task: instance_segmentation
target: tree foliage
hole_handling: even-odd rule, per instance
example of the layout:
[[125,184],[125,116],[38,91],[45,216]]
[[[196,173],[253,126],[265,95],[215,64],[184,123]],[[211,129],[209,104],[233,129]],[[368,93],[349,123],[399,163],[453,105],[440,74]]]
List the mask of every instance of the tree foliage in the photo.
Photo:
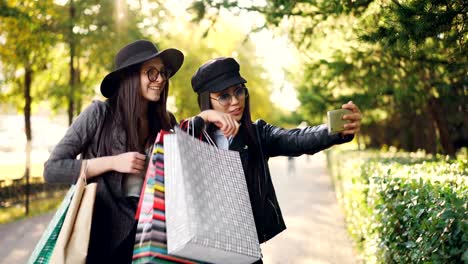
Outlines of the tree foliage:
[[[196,69],[209,59],[220,56],[234,56],[240,61],[242,74],[247,77],[251,95],[257,103],[253,106],[254,117],[271,116],[273,107],[269,100],[268,81],[263,78],[264,69],[257,63],[253,44],[245,40],[245,35],[226,22],[216,30],[206,34],[197,25],[183,22],[171,14],[161,2],[155,1],[128,2],[124,1],[71,0],[59,3],[52,1],[28,1],[22,6],[16,1],[2,1],[0,15],[2,23],[2,33],[0,37],[6,44],[0,48],[2,67],[2,103],[21,108],[24,102],[20,67],[22,62],[32,64],[34,69],[41,69],[34,72],[32,102],[48,102],[53,112],[60,113],[67,109],[70,122],[92,98],[99,94],[99,84],[105,74],[113,69],[115,55],[122,46],[137,39],[146,38],[154,41],[160,49],[175,47],[181,49],[185,55],[185,62],[181,70],[172,80],[170,95],[174,98],[173,110],[177,110],[176,114],[179,119],[193,115],[199,112],[195,94],[191,89],[190,80]],[[175,31],[176,25],[182,25],[184,32]],[[39,59],[32,58],[32,54],[43,56]],[[26,52],[27,56],[17,57]]]
[[[185,34],[168,34],[168,40],[163,43],[167,46],[177,47],[182,50],[185,56],[184,64],[175,77],[171,81],[170,93],[175,100],[175,113],[177,118],[180,119],[195,115],[200,111],[198,106],[196,93],[193,92],[191,85],[191,78],[202,64],[213,58],[231,56],[236,58],[240,65],[241,74],[247,81],[247,85],[251,98],[251,104],[252,118],[268,118],[270,121],[275,120],[274,114],[274,108],[269,99],[270,92],[269,87],[269,81],[263,77],[265,74],[265,69],[258,63],[253,43],[245,40],[245,36],[235,28],[224,21],[221,21],[214,29],[207,33],[197,25],[191,24],[185,24]],[[194,39],[201,39],[204,41],[191,41]]]
[[[14,105],[20,110],[24,107],[23,99],[24,77],[26,72],[30,71],[32,75],[40,72],[46,70],[51,48],[56,41],[55,35],[49,33],[55,27],[55,23],[50,15],[55,13],[53,1],[43,1],[36,3],[38,1],[3,1],[0,5],[1,6],[0,19],[0,36],[2,43],[0,47],[0,58],[2,62],[3,73],[7,84],[10,84],[8,89],[4,86],[1,91],[9,96],[3,97],[10,102],[22,102]],[[32,97],[40,96],[43,90],[35,87],[31,92]]]
[[[10,89],[4,89],[8,96],[1,97],[1,99],[12,98],[11,102],[17,102],[15,106],[23,112],[25,121],[24,128],[26,139],[26,158],[24,175],[28,185],[29,183],[32,137],[31,116],[33,103],[38,103],[36,98],[40,93],[40,88],[36,88],[33,84],[36,72],[37,73],[46,69],[46,62],[49,57],[51,47],[56,40],[55,36],[47,32],[54,28],[54,22],[51,18],[50,14],[54,14],[55,10],[52,1],[41,1],[39,4],[34,1],[23,1],[20,3],[16,1],[9,1],[9,3],[1,2],[2,9],[0,23],[0,38],[3,38],[4,45],[0,47],[0,57],[5,74],[4,75],[10,78],[6,81],[10,83]],[[27,188],[25,201],[26,215],[29,213],[29,188]]]
[[364,112],[363,130],[367,144],[372,147],[391,145],[408,150],[424,149],[430,152],[440,152],[453,155],[460,148],[468,145],[467,88],[467,21],[468,7],[464,1],[411,0],[325,1],[304,1],[272,0],[260,5],[253,3],[241,5],[236,1],[210,1],[200,0],[192,4],[198,19],[216,17],[221,9],[226,8],[234,12],[245,10],[256,12],[266,17],[264,27],[285,31],[304,56],[302,78],[297,87],[302,105],[299,111],[305,118],[316,121],[322,119],[324,111],[339,107],[348,100],[353,100]]
[[[387,55],[392,57],[394,68],[403,68],[399,85],[393,88],[395,98],[399,106],[406,107],[408,114],[416,109],[416,115],[412,115],[415,119],[420,118],[421,129],[411,131],[417,138],[418,133],[427,133],[436,127],[441,149],[445,153],[453,155],[458,148],[468,145],[468,119],[466,115],[467,109],[466,101],[468,80],[466,74],[468,63],[466,55],[468,51],[467,40],[468,6],[462,1],[451,1],[447,2],[414,0],[403,2],[394,1],[384,6],[379,12],[381,18],[378,22],[373,19],[363,22],[370,29],[360,34],[363,41],[378,44]],[[428,141],[433,144],[433,140]]]

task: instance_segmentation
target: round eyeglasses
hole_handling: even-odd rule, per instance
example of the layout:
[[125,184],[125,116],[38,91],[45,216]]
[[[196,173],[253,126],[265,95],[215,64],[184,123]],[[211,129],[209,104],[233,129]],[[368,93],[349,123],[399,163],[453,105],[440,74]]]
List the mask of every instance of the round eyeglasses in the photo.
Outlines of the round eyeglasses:
[[209,98],[216,100],[217,100],[220,105],[225,107],[231,104],[232,100],[232,96],[235,96],[237,100],[244,100],[247,96],[248,98],[248,92],[247,88],[242,86],[242,87],[237,88],[232,95],[230,93],[226,93],[222,94],[216,98],[212,97]]
[[145,71],[145,72],[147,75],[149,81],[151,82],[155,82],[158,78],[158,76],[161,76],[163,80],[168,80],[170,76],[170,71],[163,69],[159,70],[155,68],[152,67]]

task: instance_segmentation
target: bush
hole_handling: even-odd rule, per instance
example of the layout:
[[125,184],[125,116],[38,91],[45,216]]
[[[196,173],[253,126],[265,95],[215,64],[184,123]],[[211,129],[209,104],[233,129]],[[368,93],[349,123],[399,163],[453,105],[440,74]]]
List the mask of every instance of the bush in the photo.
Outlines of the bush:
[[334,152],[328,151],[329,167],[332,173],[339,201],[344,209],[349,232],[356,243],[366,263],[455,263],[468,262],[468,212],[467,208],[468,194],[467,159],[450,160],[440,156],[434,157],[419,153],[381,153],[373,151],[355,152],[357,151]]

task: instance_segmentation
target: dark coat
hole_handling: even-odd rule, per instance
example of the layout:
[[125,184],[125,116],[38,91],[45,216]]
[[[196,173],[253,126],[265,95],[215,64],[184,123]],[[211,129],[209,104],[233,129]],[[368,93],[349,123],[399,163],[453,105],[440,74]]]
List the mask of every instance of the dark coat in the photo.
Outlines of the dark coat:
[[254,124],[258,132],[263,155],[263,165],[261,171],[267,182],[267,198],[264,205],[264,209],[263,223],[258,225],[262,226],[263,236],[260,241],[264,242],[270,239],[282,231],[286,228],[279,205],[277,200],[268,165],[268,161],[270,157],[281,156],[299,156],[303,154],[314,154],[330,147],[336,144],[341,144],[352,140],[354,136],[348,136],[342,137],[338,134],[334,135],[329,135],[327,125],[322,125],[298,129],[287,130],[269,124],[262,120],[257,120]]
[[[112,171],[93,178],[88,182],[98,182],[97,191],[93,215],[87,263],[109,263],[113,256],[117,256],[120,252],[115,252],[121,243],[125,240],[132,230],[135,224],[135,207],[124,195],[122,189],[122,180],[124,174]],[[106,114],[109,110],[107,103],[100,101],[93,101],[93,103],[80,114],[67,131],[64,137],[56,146],[44,166],[44,177],[47,182],[54,183],[68,183],[73,184],[79,176],[82,160],[76,158],[80,153],[82,159],[88,159],[104,156],[98,148],[101,135],[102,125]],[[118,154],[126,152],[126,139],[124,131],[119,129],[114,129],[112,137],[115,143],[112,147],[112,153]],[[175,125],[175,119],[171,115],[171,122]]]

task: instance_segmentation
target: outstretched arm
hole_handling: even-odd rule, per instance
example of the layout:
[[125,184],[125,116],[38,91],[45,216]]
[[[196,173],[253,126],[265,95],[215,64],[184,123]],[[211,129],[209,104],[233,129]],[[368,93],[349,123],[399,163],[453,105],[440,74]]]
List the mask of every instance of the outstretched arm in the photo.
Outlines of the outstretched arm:
[[336,144],[340,144],[348,142],[352,140],[355,133],[359,131],[360,127],[361,114],[358,107],[351,102],[343,105],[343,108],[353,111],[353,113],[343,116],[344,119],[350,120],[350,123],[345,125],[345,130],[339,134],[329,135],[327,125],[321,125],[303,128],[301,129],[298,128],[289,130],[271,125],[262,120],[257,121],[256,124],[258,127],[260,135],[261,144],[265,154],[270,157],[283,155],[286,156],[298,156],[304,154],[312,154],[328,148]]

